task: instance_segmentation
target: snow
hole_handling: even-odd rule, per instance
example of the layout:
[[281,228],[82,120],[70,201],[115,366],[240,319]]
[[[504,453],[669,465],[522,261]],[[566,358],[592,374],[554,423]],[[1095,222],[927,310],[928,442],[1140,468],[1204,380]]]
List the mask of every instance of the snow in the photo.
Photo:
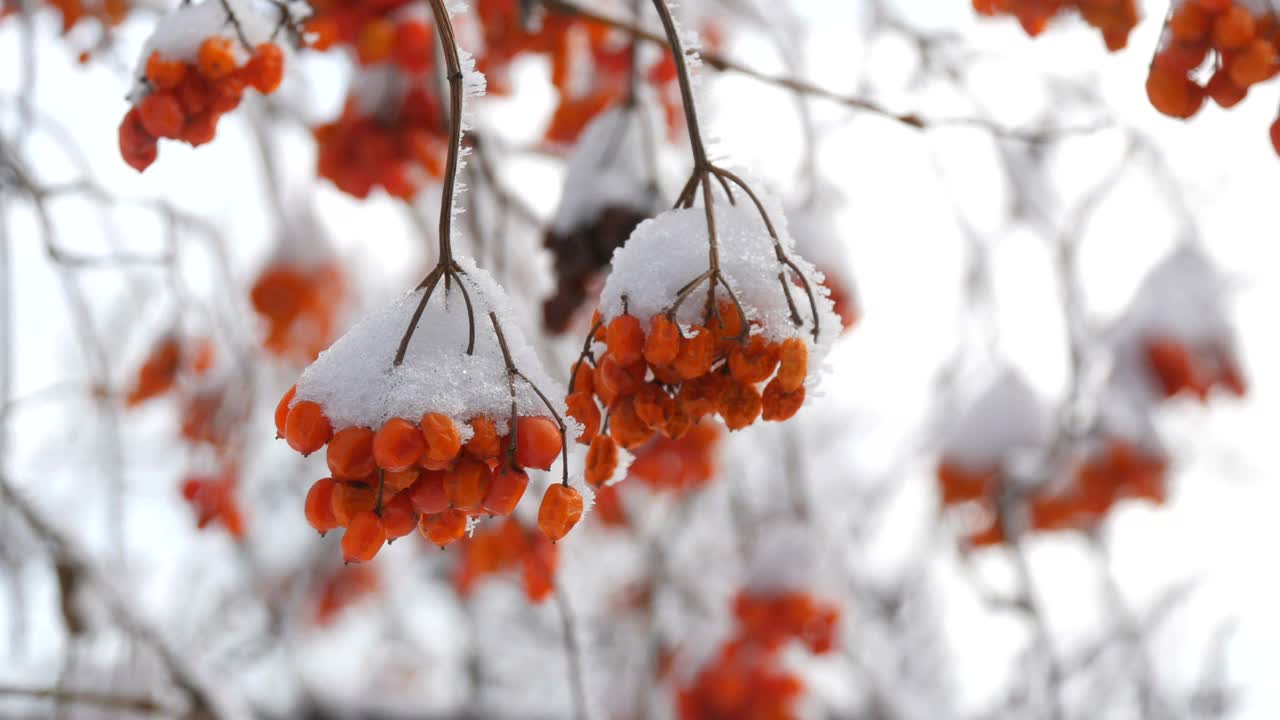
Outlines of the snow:
[[[354,426],[377,427],[394,416],[414,420],[431,411],[449,415],[460,427],[476,416],[490,416],[504,433],[510,416],[511,396],[506,369],[489,313],[496,313],[516,367],[543,391],[562,418],[564,390],[543,372],[508,300],[491,276],[468,258],[458,259],[475,314],[475,354],[467,356],[468,312],[456,281],[447,292],[442,279],[437,285],[409,345],[402,366],[392,365],[399,344],[424,291],[418,289],[360,321],[308,366],[298,383],[295,401],[308,400],[319,403],[335,428]],[[527,382],[516,379],[517,412],[521,415],[548,415],[548,411]],[[572,419],[566,419],[571,437],[579,431]]]
[[1017,371],[1007,367],[994,372],[987,382],[979,384],[971,398],[954,417],[942,447],[942,455],[950,462],[972,469],[982,469],[1005,464],[1018,458],[1037,453],[1048,446],[1053,432],[1052,415],[1049,408]]
[[1169,256],[1152,268],[1139,286],[1129,307],[1111,334],[1117,343],[1153,337],[1164,337],[1178,340],[1190,345],[1231,342],[1232,333],[1223,299],[1226,284],[1220,274],[1201,250],[1188,244],[1173,251]]
[[[751,320],[759,322],[758,332],[772,342],[800,336],[810,345],[810,368],[819,367],[842,326],[822,285],[823,275],[797,253],[784,216],[777,202],[750,179],[738,173],[759,196],[777,232],[784,252],[793,260],[812,288],[817,305],[820,328],[819,342],[812,342],[813,316],[803,287],[787,286],[804,323],[795,326],[778,275],[784,268],[776,258],[773,242],[755,206],[740,189],[735,189],[736,205],[716,190],[714,212],[721,272]],[[623,247],[614,252],[611,271],[602,291],[599,309],[605,322],[623,312],[623,297],[627,297],[627,309],[647,326],[648,319],[670,307],[681,288],[709,267],[709,235],[703,207],[670,210],[640,224]],[[703,283],[679,308],[676,319],[684,326],[704,323],[707,283]],[[722,287],[717,286],[717,297],[726,296]],[[819,373],[810,372],[810,385]]]
[[639,103],[634,108],[615,107],[597,116],[584,130],[567,163],[566,178],[560,203],[551,221],[551,228],[556,234],[565,235],[593,222],[607,207],[620,207],[631,209],[643,214],[655,214],[660,206],[655,187],[650,184],[656,162],[656,139],[662,125],[654,113],[644,109],[651,106],[647,103]]

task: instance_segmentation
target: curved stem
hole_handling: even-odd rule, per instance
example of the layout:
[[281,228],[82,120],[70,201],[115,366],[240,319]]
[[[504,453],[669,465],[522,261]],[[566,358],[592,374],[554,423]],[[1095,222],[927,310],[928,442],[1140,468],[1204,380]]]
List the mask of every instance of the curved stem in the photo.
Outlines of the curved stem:
[[439,263],[445,266],[452,265],[451,228],[454,196],[460,156],[462,135],[463,75],[453,26],[444,0],[430,0],[438,36],[446,64],[450,91],[450,144],[448,150],[442,190],[439,227]]
[[708,167],[709,163],[700,131],[696,110],[695,102],[684,50],[669,7],[666,0],[653,0],[654,7],[660,18],[672,52],[677,75],[690,143],[694,157],[695,173]]

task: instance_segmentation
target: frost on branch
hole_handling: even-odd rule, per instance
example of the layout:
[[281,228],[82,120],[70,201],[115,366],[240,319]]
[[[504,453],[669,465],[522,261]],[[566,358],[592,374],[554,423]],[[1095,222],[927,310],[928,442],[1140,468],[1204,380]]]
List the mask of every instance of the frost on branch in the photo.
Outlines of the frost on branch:
[[[734,204],[718,193],[714,213],[721,271],[752,326],[751,333],[774,343],[797,337],[809,346],[811,364],[819,367],[841,326],[826,292],[816,291],[818,339],[813,341],[814,316],[792,276],[786,278],[791,287],[784,288],[778,277],[794,275],[779,263],[772,238],[755,207],[738,193]],[[696,207],[671,210],[641,224],[623,248],[614,254],[612,270],[602,292],[599,309],[604,323],[628,313],[644,323],[669,311],[684,287],[707,265],[708,233],[704,208]],[[798,256],[780,208],[770,195],[759,195],[778,233],[778,243],[813,287],[820,287],[824,277],[806,260]],[[706,283],[675,310],[675,320],[684,327],[704,324]],[[722,288],[717,288],[717,298],[729,299]],[[793,307],[801,322],[793,322]]]
[[[424,291],[418,290],[359,321],[304,371],[298,383],[297,399],[318,402],[334,426],[379,426],[393,417],[418,417],[427,409],[444,414],[461,424],[478,415],[492,417],[505,434],[511,403],[506,368],[498,341],[488,326],[488,313],[496,311],[514,361],[533,382],[553,394],[560,389],[539,367],[536,354],[525,338],[508,300],[490,276],[465,257],[458,261],[464,270],[476,322],[473,354],[466,354],[471,331],[466,304],[456,285],[448,290],[440,286],[426,307],[401,365],[392,363],[404,331]],[[528,384],[516,384],[517,413],[521,415],[541,414],[546,409]]]
[[594,290],[600,272],[606,268],[615,250],[621,246],[640,222],[656,214],[660,208],[657,183],[654,137],[660,121],[639,104],[628,107],[624,105],[601,114],[589,124],[568,160],[566,178],[560,201],[543,243],[552,253],[557,278],[555,293],[543,303],[544,325],[553,332],[563,332],[569,325],[572,317]]

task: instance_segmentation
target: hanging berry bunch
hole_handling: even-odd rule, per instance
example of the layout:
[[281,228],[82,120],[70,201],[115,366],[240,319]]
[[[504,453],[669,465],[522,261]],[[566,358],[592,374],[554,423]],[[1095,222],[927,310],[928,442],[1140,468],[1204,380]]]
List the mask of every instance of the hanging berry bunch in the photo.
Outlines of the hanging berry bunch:
[[1032,37],[1039,35],[1054,17],[1072,10],[1077,11],[1083,20],[1101,33],[1108,50],[1113,52],[1123,49],[1127,44],[1129,34],[1139,21],[1139,12],[1135,0],[973,0],[973,6],[978,13],[985,16],[1007,15],[1016,17],[1025,32]]
[[[592,484],[606,483],[619,448],[636,449],[656,434],[678,439],[703,416],[718,415],[732,431],[746,427],[761,419],[779,421],[791,418],[804,402],[810,362],[819,363],[840,325],[811,265],[795,256],[781,213],[771,198],[757,194],[739,175],[711,164],[703,144],[680,40],[665,2],[654,0],[676,55],[695,169],[676,202],[676,208],[642,223],[614,257],[593,326],[573,371],[568,410],[585,428],[578,441],[589,445],[587,475]],[[708,269],[695,275],[689,270],[705,263]]]
[[1184,247],[1177,250],[1151,270],[1141,284],[1124,316],[1112,333],[1111,341],[1116,359],[1114,380],[1135,391],[1146,390],[1143,394],[1152,402],[1186,393],[1205,403],[1214,387],[1242,397],[1247,388],[1236,354],[1234,334],[1223,298],[1226,284],[1201,251],[1192,247]]
[[253,309],[267,326],[261,345],[271,355],[309,364],[333,340],[348,293],[346,274],[313,217],[304,215],[282,232],[277,250],[258,275],[250,291],[250,299]]
[[160,21],[144,48],[137,83],[130,97],[132,106],[119,127],[119,147],[125,161],[141,173],[157,159],[159,138],[177,139],[196,147],[214,140],[221,115],[237,108],[247,87],[264,94],[273,93],[283,81],[284,51],[276,42],[278,34],[295,27],[289,4],[279,3],[274,16],[261,15],[248,0],[207,0],[182,6]]
[[561,456],[563,481],[547,488],[538,517],[539,528],[553,541],[563,538],[585,510],[582,495],[569,485],[563,420],[539,386],[551,385],[538,371],[534,353],[510,319],[514,316],[501,289],[469,260],[455,260],[452,251],[453,198],[460,151],[465,75],[443,0],[433,0],[432,7],[448,66],[451,92],[450,137],[441,207],[439,261],[415,291],[389,307],[362,320],[305,370],[299,382],[281,401],[276,415],[277,433],[304,456],[325,447],[331,476],[314,484],[306,500],[307,519],[320,533],[343,526],[342,550],[346,561],[370,561],[385,543],[418,529],[430,542],[443,547],[462,538],[475,517],[511,514],[529,485],[525,468],[548,469]]
[[813,655],[829,654],[835,646],[839,612],[837,608],[817,601],[806,591],[795,589],[745,589],[736,596],[733,609],[736,626],[733,634],[711,661],[701,668],[689,683],[677,688],[677,715],[684,720],[751,717],[800,718],[794,706],[805,690],[802,680],[784,666],[783,656],[785,649],[796,640]]
[[143,363],[139,368],[125,399],[126,406],[135,407],[150,399],[161,396],[172,390],[182,374],[186,373],[192,376],[202,375],[212,367],[214,360],[214,346],[209,339],[186,339],[175,333],[167,333],[156,340]]
[[352,49],[360,65],[392,64],[403,73],[418,75],[431,71],[434,62],[433,39],[431,29],[419,6],[410,0],[312,0],[314,14],[306,21],[306,29],[311,39],[310,46],[323,52],[341,44]]
[[478,582],[487,576],[518,570],[525,595],[531,602],[540,603],[549,597],[553,590],[553,581],[558,563],[558,549],[543,533],[525,527],[513,518],[506,518],[500,522],[476,529],[472,536],[462,541],[453,576],[454,585],[460,594],[469,594]]
[[422,186],[432,179],[440,179],[444,172],[444,157],[447,150],[447,125],[438,99],[426,80],[409,78],[390,66],[361,70],[355,82],[361,90],[348,100],[339,119],[314,129],[318,156],[318,174],[334,183],[339,190],[363,200],[377,187],[398,199],[411,200]]
[[[1230,0],[1185,0],[1174,2],[1149,70],[1146,88],[1151,104],[1163,114],[1187,120],[1198,112],[1207,96],[1224,108],[1231,108],[1242,100],[1252,86],[1272,78],[1280,68],[1277,44],[1280,40],[1273,9],[1265,5],[1259,7],[1246,2],[1234,3]],[[1214,69],[1204,86],[1195,78],[1207,61]],[[1272,126],[1272,140],[1280,153],[1280,122]]]
[[602,272],[607,268],[615,250],[621,247],[640,222],[660,211],[656,174],[653,118],[637,102],[628,102],[601,114],[586,129],[569,159],[560,203],[545,235],[544,245],[551,251],[556,278],[555,291],[543,304],[543,325],[552,332],[564,332],[589,295],[596,294]]

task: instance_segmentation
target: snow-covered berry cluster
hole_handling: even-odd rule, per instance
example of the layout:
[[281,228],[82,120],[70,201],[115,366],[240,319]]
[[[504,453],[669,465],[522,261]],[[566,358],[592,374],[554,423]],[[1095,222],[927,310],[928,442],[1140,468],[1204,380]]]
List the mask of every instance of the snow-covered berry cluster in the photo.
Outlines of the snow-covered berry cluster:
[[[597,321],[573,372],[572,390],[566,401],[570,414],[586,428],[577,440],[589,445],[586,479],[597,487],[612,479],[618,448],[636,449],[656,435],[678,439],[703,417],[718,415],[731,430],[743,429],[760,419],[782,421],[794,415],[804,402],[811,364],[818,364],[839,324],[828,298],[818,291],[820,277],[805,261],[790,259],[791,241],[771,237],[756,210],[726,202],[716,208],[716,236],[710,236],[703,208],[679,208],[641,224],[613,260],[613,270],[603,290]],[[709,243],[719,249],[715,268],[691,279],[690,269],[700,266]],[[804,314],[793,294],[810,298]],[[808,292],[793,290],[802,280]]]
[[157,159],[160,138],[180,140],[196,147],[214,140],[220,117],[238,107],[246,89],[251,88],[265,95],[276,91],[284,78],[284,50],[271,39],[289,17],[269,19],[260,15],[248,1],[226,2],[209,0],[183,6],[161,20],[144,48],[136,85],[130,97],[132,105],[119,127],[119,148],[125,161],[141,173]]

